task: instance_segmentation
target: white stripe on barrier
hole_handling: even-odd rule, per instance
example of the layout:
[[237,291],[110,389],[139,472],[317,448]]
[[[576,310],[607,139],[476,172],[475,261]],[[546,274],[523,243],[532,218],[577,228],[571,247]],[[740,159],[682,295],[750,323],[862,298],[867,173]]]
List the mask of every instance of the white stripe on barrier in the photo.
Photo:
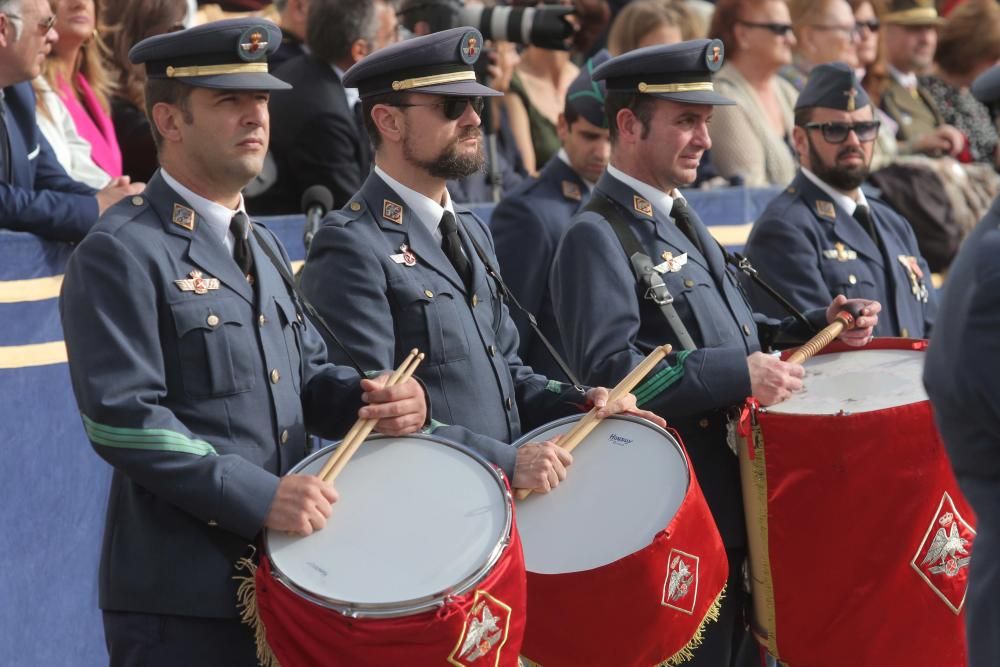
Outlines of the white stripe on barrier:
[[31,367],[67,363],[67,357],[66,347],[62,340],[53,342],[16,346],[0,346],[0,369],[11,369]]
[[62,275],[48,277],[18,280],[0,281],[0,303],[18,303],[39,301],[58,298],[63,279]]

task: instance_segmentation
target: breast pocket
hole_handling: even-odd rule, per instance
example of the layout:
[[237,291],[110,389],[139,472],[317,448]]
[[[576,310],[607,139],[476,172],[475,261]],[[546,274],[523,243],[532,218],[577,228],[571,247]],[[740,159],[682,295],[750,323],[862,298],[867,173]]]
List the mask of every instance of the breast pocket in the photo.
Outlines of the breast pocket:
[[844,262],[831,262],[824,270],[832,295],[841,293],[850,298],[877,298],[875,281],[869,269],[859,260]]
[[[729,311],[719,297],[718,290],[711,277],[703,272],[691,270],[664,275],[664,281],[675,298],[675,307],[679,302],[678,314],[687,327],[691,336],[700,347],[716,347],[727,341],[731,336],[733,326]],[[692,321],[697,324],[697,331],[692,330]]]
[[275,297],[275,302],[284,341],[284,345],[288,358],[289,370],[297,375],[292,384],[297,394],[301,388],[302,368],[301,343],[303,322],[301,314],[289,298]]
[[403,352],[415,347],[428,355],[425,364],[432,365],[448,363],[468,359],[469,345],[459,308],[466,308],[461,294],[449,287],[426,287],[410,282],[389,284],[399,308],[399,315],[396,319],[396,341],[398,350]]
[[240,305],[234,300],[193,300],[173,305],[171,309],[176,329],[182,382],[185,393],[194,398],[207,398],[227,396],[251,390],[255,386],[257,352],[254,338],[240,315]]

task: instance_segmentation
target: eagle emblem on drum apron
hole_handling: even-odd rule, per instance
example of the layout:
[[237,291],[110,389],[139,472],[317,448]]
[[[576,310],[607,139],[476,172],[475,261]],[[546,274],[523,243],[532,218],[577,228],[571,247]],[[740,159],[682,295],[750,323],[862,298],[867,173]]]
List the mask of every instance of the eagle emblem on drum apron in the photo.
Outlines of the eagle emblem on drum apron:
[[942,601],[956,614],[960,613],[965,600],[968,586],[968,568],[971,558],[971,550],[976,532],[958,512],[949,494],[945,492],[934,517],[912,561],[911,565]]
[[460,639],[447,662],[460,667],[468,667],[472,665],[495,665],[499,663],[501,651],[507,639],[511,608],[483,591],[477,591]]
[[668,558],[668,571],[663,590],[663,597],[661,603],[666,606],[690,615],[694,610],[697,598],[699,557],[672,548]]

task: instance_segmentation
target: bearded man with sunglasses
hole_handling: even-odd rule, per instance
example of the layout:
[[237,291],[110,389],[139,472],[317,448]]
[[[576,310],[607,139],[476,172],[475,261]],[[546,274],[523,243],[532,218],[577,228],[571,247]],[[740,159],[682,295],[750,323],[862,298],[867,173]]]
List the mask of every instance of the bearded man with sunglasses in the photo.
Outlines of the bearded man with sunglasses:
[[[835,295],[879,301],[883,307],[874,331],[875,336],[929,337],[938,300],[927,263],[918,250],[917,240],[909,223],[883,202],[865,193],[860,186],[868,176],[875,141],[880,128],[871,104],[853,69],[840,62],[816,67],[796,103],[796,126],[792,137],[802,165],[796,178],[768,207],[754,226],[745,251],[762,278],[800,310],[822,307]],[[751,296],[757,310],[771,314],[783,314],[780,306],[755,285]]]
[[[452,201],[445,183],[482,169],[484,161],[479,117],[485,97],[501,94],[477,82],[473,67],[484,41],[477,29],[460,27],[408,40],[369,55],[346,72],[343,85],[359,89],[366,128],[375,149],[375,168],[358,193],[339,211],[330,214],[313,240],[302,276],[302,288],[319,313],[330,321],[339,339],[363,368],[394,368],[413,347],[428,355],[416,372],[431,398],[432,432],[466,444],[503,469],[515,486],[546,492],[563,480],[573,457],[551,443],[532,444],[516,449],[509,445],[525,431],[563,416],[577,414],[587,402],[603,407],[605,414],[635,409],[634,396],[608,404],[606,388],[585,390],[538,375],[517,356],[518,332],[501,296],[498,281],[488,273],[498,265],[492,240],[484,222]],[[332,361],[344,353],[335,343],[329,350]],[[642,416],[663,423],[657,416],[638,410]]]

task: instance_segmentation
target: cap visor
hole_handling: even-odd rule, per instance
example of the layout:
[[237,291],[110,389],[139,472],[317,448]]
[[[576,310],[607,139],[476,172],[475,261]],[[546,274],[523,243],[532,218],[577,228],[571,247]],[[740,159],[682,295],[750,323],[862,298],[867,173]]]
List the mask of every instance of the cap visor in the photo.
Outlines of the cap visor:
[[972,94],[981,102],[985,104],[991,104],[1000,101],[1000,65],[996,65],[979,76],[973,83],[971,87]]
[[693,92],[675,93],[652,93],[651,96],[661,99],[678,102],[691,104],[712,105],[736,105],[735,101],[712,91],[691,91]]
[[404,92],[431,94],[449,96],[475,97],[478,96],[502,96],[503,93],[483,85],[475,81],[461,81],[457,82],[408,89]]
[[240,73],[209,76],[198,76],[173,79],[197,87],[233,90],[284,90],[293,88],[290,84],[270,74],[260,73]]

